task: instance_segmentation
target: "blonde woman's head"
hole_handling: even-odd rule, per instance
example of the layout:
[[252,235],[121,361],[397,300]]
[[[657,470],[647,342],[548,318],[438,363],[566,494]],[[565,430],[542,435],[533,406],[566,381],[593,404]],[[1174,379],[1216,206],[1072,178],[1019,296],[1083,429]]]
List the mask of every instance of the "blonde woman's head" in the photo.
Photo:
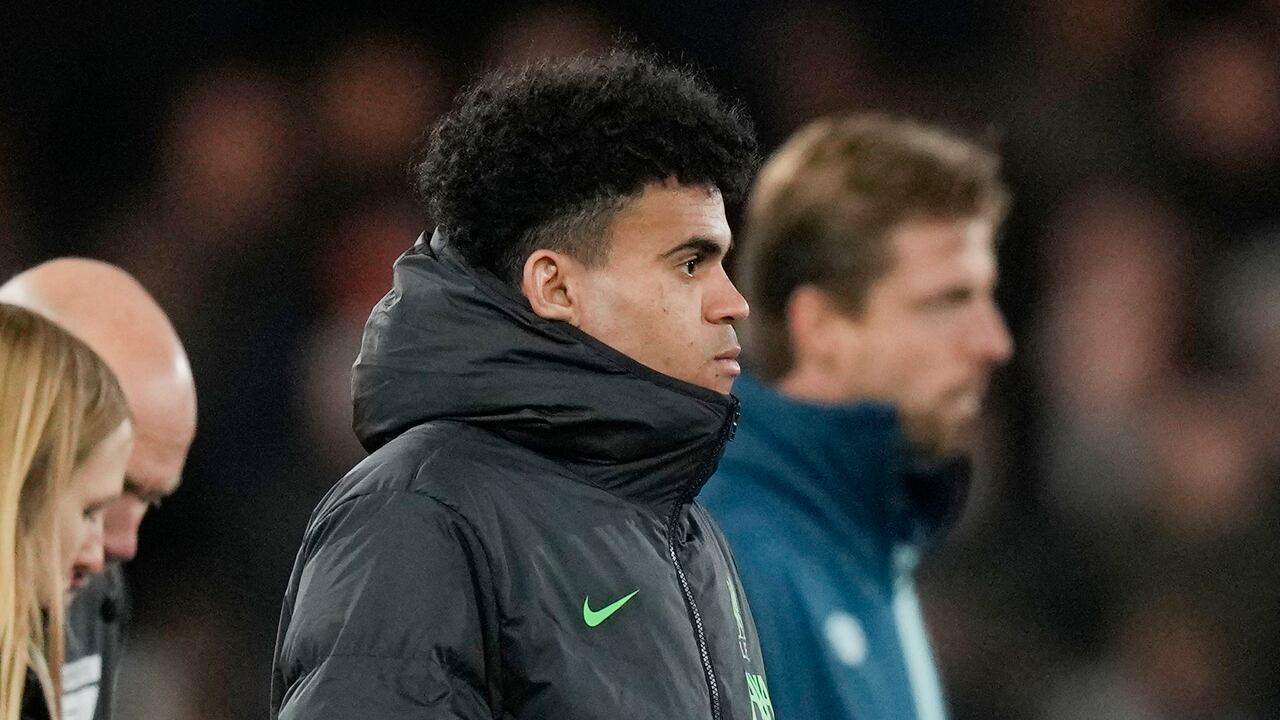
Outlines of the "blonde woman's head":
[[102,508],[120,492],[133,438],[128,407],[115,376],[88,347],[50,321],[28,310],[0,303],[0,708],[0,720],[17,719],[28,667],[40,677],[50,709],[56,713],[62,646],[63,604],[68,593],[89,574],[102,568]]

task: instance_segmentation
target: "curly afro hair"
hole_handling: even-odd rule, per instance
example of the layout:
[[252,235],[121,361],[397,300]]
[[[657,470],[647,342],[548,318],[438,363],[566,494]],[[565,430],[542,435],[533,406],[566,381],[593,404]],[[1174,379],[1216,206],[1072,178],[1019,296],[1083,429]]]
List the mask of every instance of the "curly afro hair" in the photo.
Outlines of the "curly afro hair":
[[537,248],[564,251],[590,265],[607,257],[606,222],[626,200],[639,194],[646,184],[673,178],[682,185],[714,185],[729,204],[741,199],[759,160],[754,130],[739,107],[726,105],[695,72],[666,65],[649,55],[617,50],[607,55],[538,64],[487,76],[457,98],[451,111],[434,127],[415,166],[417,188],[431,217],[448,236],[450,246],[471,266],[489,270],[513,285],[518,285],[525,260]]

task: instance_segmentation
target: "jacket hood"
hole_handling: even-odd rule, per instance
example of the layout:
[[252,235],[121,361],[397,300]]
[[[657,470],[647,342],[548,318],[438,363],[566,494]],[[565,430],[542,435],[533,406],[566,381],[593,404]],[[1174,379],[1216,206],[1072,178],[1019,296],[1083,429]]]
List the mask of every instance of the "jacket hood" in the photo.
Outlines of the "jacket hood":
[[408,429],[429,421],[454,420],[485,428],[523,446],[565,462],[590,482],[616,492],[656,500],[668,500],[681,493],[671,481],[684,478],[709,459],[708,476],[718,461],[717,442],[736,416],[737,400],[649,369],[567,323],[539,318],[522,295],[490,273],[468,267],[447,249],[438,234],[429,245],[421,239],[394,263],[393,287],[373,310],[364,330],[360,352],[353,369],[354,431],[370,453]]

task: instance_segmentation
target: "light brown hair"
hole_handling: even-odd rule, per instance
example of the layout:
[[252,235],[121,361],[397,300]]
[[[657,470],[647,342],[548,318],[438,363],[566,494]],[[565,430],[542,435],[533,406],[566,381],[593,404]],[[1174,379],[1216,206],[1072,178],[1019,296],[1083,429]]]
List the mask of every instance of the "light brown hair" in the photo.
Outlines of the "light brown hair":
[[890,270],[889,236],[899,224],[914,219],[948,219],[987,218],[997,225],[1004,219],[1009,194],[1000,174],[1000,159],[992,152],[939,128],[876,114],[818,120],[801,129],[767,161],[756,180],[749,198],[738,278],[753,310],[744,330],[751,369],[765,380],[778,380],[790,370],[793,361],[785,313],[792,294],[799,286],[813,285],[829,293],[842,308],[853,314],[860,312],[870,287]]
[[130,416],[123,393],[113,373],[85,344],[40,315],[16,306],[0,304],[0,720],[19,720],[28,669],[35,671],[53,719],[60,717],[60,670],[63,652],[63,582],[55,504],[66,490],[75,467]]

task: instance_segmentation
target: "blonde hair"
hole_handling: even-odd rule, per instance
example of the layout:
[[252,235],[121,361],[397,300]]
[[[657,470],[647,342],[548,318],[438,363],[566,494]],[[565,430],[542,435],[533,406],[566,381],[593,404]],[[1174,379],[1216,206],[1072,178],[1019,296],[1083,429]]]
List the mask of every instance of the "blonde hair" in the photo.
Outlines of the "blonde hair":
[[63,656],[63,583],[55,505],[61,493],[66,491],[73,469],[130,416],[124,395],[113,373],[86,345],[50,321],[26,309],[0,303],[0,720],[19,720],[28,670],[38,677],[52,718],[60,717],[60,672]]

